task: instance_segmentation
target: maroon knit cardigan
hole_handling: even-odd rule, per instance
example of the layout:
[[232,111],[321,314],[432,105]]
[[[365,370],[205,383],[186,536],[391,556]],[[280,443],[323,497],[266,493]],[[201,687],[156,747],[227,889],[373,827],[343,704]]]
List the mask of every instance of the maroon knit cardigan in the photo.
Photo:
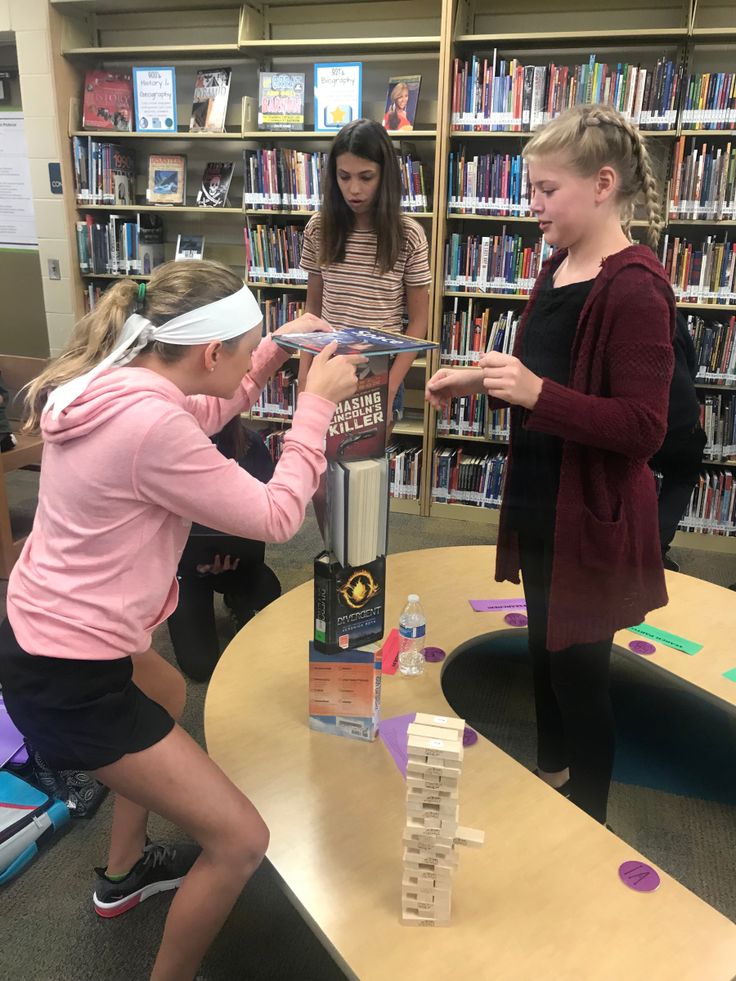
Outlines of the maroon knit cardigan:
[[[648,612],[668,603],[661,557],[655,484],[647,462],[661,446],[666,432],[669,391],[674,362],[672,339],[676,314],[673,292],[658,258],[645,246],[632,246],[605,259],[580,315],[572,350],[570,381],[568,387],[546,379],[534,410],[525,413],[524,426],[564,439],[556,514],[547,639],[549,650],[558,650],[573,644],[598,641],[625,627],[640,624]],[[501,508],[495,580],[520,582],[518,534],[508,526],[506,506]],[[519,357],[524,327],[543,281],[566,256],[565,250],[551,256],[539,274],[519,327],[514,352]],[[513,449],[510,445],[508,467],[513,467]]]

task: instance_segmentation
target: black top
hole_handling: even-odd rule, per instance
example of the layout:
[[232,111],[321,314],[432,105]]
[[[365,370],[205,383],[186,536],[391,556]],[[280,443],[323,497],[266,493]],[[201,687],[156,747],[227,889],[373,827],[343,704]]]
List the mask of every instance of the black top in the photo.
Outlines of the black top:
[[[505,494],[508,518],[516,529],[546,535],[553,529],[562,454],[562,439],[525,428],[526,409],[516,406],[511,409],[512,464]],[[550,273],[530,310],[521,341],[520,361],[536,375],[569,386],[572,348],[582,309],[594,283],[592,279],[555,288]]]
[[687,327],[686,319],[682,312],[678,310],[674,340],[674,352],[675,356],[674,371],[671,385],[668,418],[668,435],[672,433],[678,434],[689,432],[698,424],[700,417],[700,407],[694,383],[697,373],[697,360],[694,344]]

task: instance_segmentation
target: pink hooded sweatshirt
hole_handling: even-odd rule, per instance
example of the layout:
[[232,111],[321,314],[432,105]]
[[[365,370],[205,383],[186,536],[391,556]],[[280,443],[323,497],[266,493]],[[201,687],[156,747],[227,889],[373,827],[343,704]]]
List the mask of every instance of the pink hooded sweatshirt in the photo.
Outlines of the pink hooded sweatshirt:
[[38,507],[32,531],[8,582],[7,613],[20,647],[32,654],[74,659],[113,659],[148,650],[152,631],[173,612],[179,599],[175,572],[193,520],[233,535],[269,542],[286,542],[298,531],[325,466],[324,438],[336,405],[316,395],[303,394],[272,480],[264,485],[218,451],[208,437],[253,404],[268,377],[283,364],[287,357],[271,340],[264,340],[253,354],[252,365],[233,400],[185,396],[174,384],[148,369],[123,367],[105,371],[55,420],[46,412],[41,420],[44,442]]

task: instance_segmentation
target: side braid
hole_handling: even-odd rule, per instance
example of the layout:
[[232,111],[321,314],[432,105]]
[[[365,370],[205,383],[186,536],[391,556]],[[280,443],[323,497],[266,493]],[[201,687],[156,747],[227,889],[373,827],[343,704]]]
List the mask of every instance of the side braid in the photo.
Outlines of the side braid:
[[[632,150],[636,172],[636,181],[639,185],[638,191],[643,195],[648,221],[647,240],[651,248],[656,251],[662,229],[664,225],[660,197],[655,176],[652,168],[649,154],[639,129],[618,112],[607,106],[597,105],[587,110],[582,118],[584,127],[602,125],[616,126],[628,139]],[[622,215],[622,223],[625,231],[628,236],[633,214],[633,207],[636,191],[632,188],[633,193],[630,198],[629,205],[626,213]]]

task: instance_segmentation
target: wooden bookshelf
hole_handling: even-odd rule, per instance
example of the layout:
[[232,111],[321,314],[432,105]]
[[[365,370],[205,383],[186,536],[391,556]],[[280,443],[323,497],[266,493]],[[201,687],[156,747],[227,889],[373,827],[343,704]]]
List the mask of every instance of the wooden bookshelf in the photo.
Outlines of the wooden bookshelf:
[[[195,0],[155,0],[145,9],[130,0],[51,4],[56,35],[54,72],[59,106],[79,100],[84,71],[94,65],[122,67],[139,63],[176,65],[179,89],[179,119],[187,118],[189,95],[182,79],[207,64],[234,66],[231,106],[225,133],[135,133],[81,131],[77,108],[61,137],[88,136],[107,141],[142,141],[140,151],[186,152],[190,159],[237,159],[245,145],[325,149],[334,135],[309,128],[295,132],[254,130],[240,125],[240,96],[256,96],[258,67],[311,71],[312,60],[361,60],[364,65],[364,111],[375,118],[390,74],[402,71],[423,73],[420,105],[430,106],[414,131],[390,133],[397,145],[415,142],[423,163],[435,176],[427,211],[405,213],[425,223],[432,262],[430,338],[440,340],[443,310],[453,299],[482,300],[498,312],[529,300],[529,294],[444,288],[444,247],[449,230],[466,221],[474,232],[486,221],[491,229],[504,224],[532,234],[535,217],[448,212],[448,155],[465,142],[480,153],[512,145],[516,153],[533,134],[514,130],[470,131],[453,128],[451,113],[452,58],[498,49],[502,56],[532,63],[583,59],[591,53],[608,62],[666,54],[687,70],[697,49],[724,48],[736,64],[736,8],[726,0],[661,0],[634,8],[628,0],[610,0],[604,5],[569,4],[569,0],[530,0],[517,8],[500,0],[406,0],[402,3],[291,3],[209,9]],[[75,220],[84,213],[166,212],[167,255],[176,236],[176,224],[202,219],[208,254],[222,255],[242,276],[245,260],[241,230],[231,219],[306,221],[313,211],[280,209],[83,205],[73,200],[73,180],[68,153],[61,152],[69,247],[76,256]],[[427,406],[422,417],[398,422],[393,433],[421,442],[424,464],[418,501],[391,501],[395,511],[497,524],[498,510],[431,501],[432,454],[436,445],[502,446],[503,440],[436,433],[436,413]],[[736,129],[710,130],[689,128],[678,123],[668,130],[642,129],[668,166],[679,135],[705,141],[736,140]],[[693,237],[736,228],[736,220],[681,219],[673,215],[666,224]],[[675,544],[736,553],[733,537],[679,533]],[[416,400],[427,374],[441,367],[438,350],[414,363],[409,383]],[[680,309],[701,315],[736,314],[736,303],[679,302]],[[306,294],[305,283],[250,282],[265,298],[279,293]],[[122,277],[73,272],[80,316],[83,285]],[[259,417],[252,422],[288,427],[290,419]],[[736,387],[698,383],[702,391],[735,392]],[[705,463],[714,468],[730,464]]]

